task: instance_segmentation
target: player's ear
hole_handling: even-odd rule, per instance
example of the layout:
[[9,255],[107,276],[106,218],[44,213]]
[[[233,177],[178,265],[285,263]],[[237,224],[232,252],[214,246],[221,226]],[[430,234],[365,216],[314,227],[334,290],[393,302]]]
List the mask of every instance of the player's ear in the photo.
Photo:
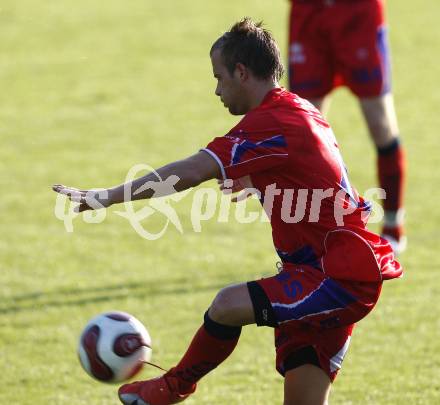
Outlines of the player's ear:
[[241,81],[245,81],[248,79],[249,75],[249,71],[247,67],[243,64],[242,63],[238,63],[236,64],[235,73]]

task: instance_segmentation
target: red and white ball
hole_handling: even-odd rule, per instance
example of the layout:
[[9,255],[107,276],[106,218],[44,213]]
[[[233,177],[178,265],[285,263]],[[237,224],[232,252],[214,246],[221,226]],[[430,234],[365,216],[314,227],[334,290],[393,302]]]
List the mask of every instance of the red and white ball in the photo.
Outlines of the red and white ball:
[[78,355],[82,366],[89,375],[102,382],[114,383],[128,380],[140,371],[145,361],[150,361],[152,352],[150,335],[145,327],[135,317],[123,312],[109,312],[97,316],[88,322],[80,338],[78,348]]

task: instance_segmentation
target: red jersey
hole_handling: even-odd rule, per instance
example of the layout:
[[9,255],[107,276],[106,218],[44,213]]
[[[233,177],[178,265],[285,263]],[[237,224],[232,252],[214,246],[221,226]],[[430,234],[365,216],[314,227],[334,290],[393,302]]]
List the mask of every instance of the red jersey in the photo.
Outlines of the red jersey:
[[313,105],[296,95],[280,88],[276,88],[267,94],[260,106],[248,112],[239,123],[224,136],[215,138],[204,150],[216,159],[220,166],[224,178],[235,179],[248,175],[270,220],[275,248],[284,264],[303,264],[315,267],[336,278],[363,281],[376,281],[400,276],[402,271],[400,266],[394,259],[389,243],[365,228],[371,206],[361,198],[351,186],[336,140],[329,125]]

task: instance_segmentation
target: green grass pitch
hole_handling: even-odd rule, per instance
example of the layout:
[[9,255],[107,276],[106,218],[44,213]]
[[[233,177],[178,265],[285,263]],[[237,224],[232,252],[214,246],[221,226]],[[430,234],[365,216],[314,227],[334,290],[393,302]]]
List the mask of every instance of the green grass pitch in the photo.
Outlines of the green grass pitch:
[[[138,236],[127,221],[114,213],[119,207],[111,208],[104,223],[88,224],[76,219],[73,232],[68,234],[54,213],[56,195],[49,188],[54,182],[86,188],[111,186],[123,181],[129,168],[142,161],[154,167],[191,154],[216,135],[223,135],[235,121],[216,98],[208,53],[212,41],[234,22],[245,15],[264,20],[286,52],[287,1],[248,0],[215,2],[198,0],[124,1],[59,0],[55,1],[3,0],[0,5],[0,232],[0,404],[117,404],[116,387],[95,382],[82,371],[75,355],[78,335],[89,318],[106,310],[117,309],[132,313],[145,323],[153,338],[154,360],[166,368],[174,364],[201,323],[203,314],[219,287],[273,273],[275,258],[267,224],[204,222],[201,233],[192,231],[187,199],[177,205],[184,230],[183,235],[172,228],[158,241],[148,241]],[[439,272],[439,171],[438,130],[440,122],[438,19],[440,8],[438,1],[390,0],[387,5],[393,60],[394,91],[402,135],[408,153],[407,226],[410,247],[401,260],[406,270],[404,279],[387,283],[377,308],[358,327],[330,400],[334,404],[388,405],[402,403],[434,405],[440,403]],[[205,378],[188,404],[273,404],[282,402],[282,379],[275,371],[271,329],[246,327],[236,352],[218,369]],[[375,184],[374,152],[354,99],[342,89],[334,96],[330,116],[353,182],[361,193]],[[155,368],[147,368],[140,376],[147,378],[157,375]],[[148,225],[159,230],[162,220],[153,217]]]

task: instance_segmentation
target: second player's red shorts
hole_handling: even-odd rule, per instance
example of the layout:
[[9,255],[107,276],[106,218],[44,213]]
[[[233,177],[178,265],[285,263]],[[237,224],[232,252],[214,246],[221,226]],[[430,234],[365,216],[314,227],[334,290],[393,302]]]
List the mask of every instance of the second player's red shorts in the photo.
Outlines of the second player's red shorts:
[[382,282],[363,282],[336,280],[326,276],[323,272],[310,266],[284,264],[283,270],[275,276],[248,283],[248,287],[254,307],[257,325],[275,326],[276,365],[279,372],[284,375],[288,370],[307,363],[315,364],[323,369],[332,381],[340,368],[345,354],[348,348],[354,324],[367,315],[373,308],[379,298]]
[[290,90],[307,99],[323,97],[336,86],[345,85],[358,97],[375,97],[390,91],[390,68],[386,29],[384,21],[384,0],[293,0],[290,18],[289,61],[289,80]]

